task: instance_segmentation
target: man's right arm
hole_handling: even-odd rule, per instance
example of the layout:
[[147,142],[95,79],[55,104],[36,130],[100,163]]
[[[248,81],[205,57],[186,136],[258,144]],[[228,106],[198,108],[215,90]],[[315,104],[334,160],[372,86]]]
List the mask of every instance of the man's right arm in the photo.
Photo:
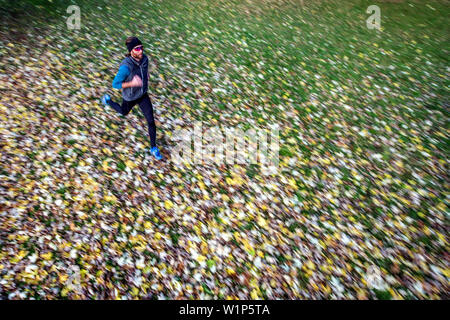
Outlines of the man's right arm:
[[122,89],[130,87],[138,87],[142,86],[142,81],[139,76],[135,75],[132,80],[128,82],[124,82],[125,79],[129,76],[130,72],[129,68],[125,65],[122,65],[119,69],[119,70],[113,81],[113,88],[118,89]]
[[124,82],[125,79],[129,76],[130,72],[129,68],[125,65],[122,65],[119,69],[113,81],[112,86],[113,88],[118,89],[126,88],[127,87]]

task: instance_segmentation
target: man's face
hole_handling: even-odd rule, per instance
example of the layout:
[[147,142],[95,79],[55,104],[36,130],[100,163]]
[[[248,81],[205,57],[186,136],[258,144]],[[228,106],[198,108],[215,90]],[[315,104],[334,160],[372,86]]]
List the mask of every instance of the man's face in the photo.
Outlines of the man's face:
[[143,54],[143,46],[141,45],[137,45],[139,46],[134,47],[132,51],[131,52],[131,56],[135,59],[139,61],[142,58]]

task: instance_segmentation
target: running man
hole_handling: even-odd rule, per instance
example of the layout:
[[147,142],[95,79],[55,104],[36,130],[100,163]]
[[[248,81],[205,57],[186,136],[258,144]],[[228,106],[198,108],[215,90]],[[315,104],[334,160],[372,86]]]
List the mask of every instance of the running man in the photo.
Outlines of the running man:
[[125,117],[137,103],[138,103],[148,123],[148,128],[151,144],[150,152],[158,161],[163,158],[159,150],[156,145],[156,128],[153,113],[153,108],[149,96],[147,92],[148,88],[148,57],[143,52],[143,47],[141,41],[136,37],[127,37],[126,42],[128,53],[120,64],[118,72],[115,77],[112,84],[113,88],[122,90],[122,96],[123,100],[121,105],[111,100],[111,97],[106,93],[101,100],[105,106],[110,106]]

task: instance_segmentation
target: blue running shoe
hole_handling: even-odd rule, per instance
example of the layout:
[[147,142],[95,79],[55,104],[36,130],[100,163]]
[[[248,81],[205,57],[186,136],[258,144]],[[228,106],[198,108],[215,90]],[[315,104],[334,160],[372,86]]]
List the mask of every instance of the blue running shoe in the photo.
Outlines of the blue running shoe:
[[158,148],[155,146],[150,149],[150,153],[158,160],[162,160],[163,158]]
[[111,98],[108,94],[104,94],[102,98],[101,97],[101,101],[105,106],[109,106],[109,101],[110,103]]

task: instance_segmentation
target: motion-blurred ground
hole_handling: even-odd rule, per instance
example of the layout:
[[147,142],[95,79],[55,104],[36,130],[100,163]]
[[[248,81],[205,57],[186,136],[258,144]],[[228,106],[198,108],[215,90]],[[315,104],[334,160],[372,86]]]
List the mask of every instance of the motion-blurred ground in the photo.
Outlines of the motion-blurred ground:
[[[444,1],[405,1],[396,4],[377,1],[303,1],[232,1],[75,1],[81,10],[81,30],[68,30],[66,25],[68,1],[0,1],[2,17],[0,27],[0,298],[5,299],[213,298],[218,299],[417,298],[448,299],[448,79],[448,4]],[[157,138],[164,155],[170,158],[172,132],[200,121],[210,126],[266,129],[272,124],[280,125],[280,174],[262,175],[259,166],[174,166],[172,162],[158,163],[142,152],[150,144],[145,121],[138,106],[125,118],[99,104],[99,95],[111,90],[112,79],[125,52],[124,39],[132,34],[140,37],[151,60],[150,91],[157,121]],[[374,4],[381,7],[381,31],[366,29],[367,7]]]

